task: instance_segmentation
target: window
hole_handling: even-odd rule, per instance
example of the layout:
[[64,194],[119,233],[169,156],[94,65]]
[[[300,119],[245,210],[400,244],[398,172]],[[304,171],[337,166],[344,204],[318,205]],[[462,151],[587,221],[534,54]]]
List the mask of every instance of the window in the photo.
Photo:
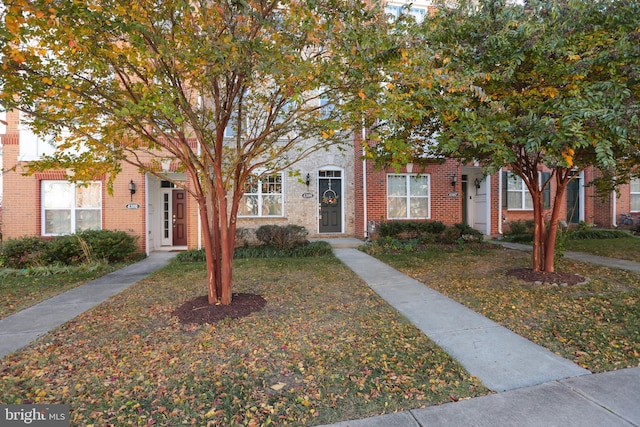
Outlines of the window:
[[630,184],[631,212],[640,212],[640,178],[636,178],[631,180]]
[[531,195],[528,189],[524,183],[521,177],[510,172],[507,172],[507,178],[504,184],[507,189],[507,199],[506,201],[508,209],[513,210],[533,210],[533,203]]
[[387,214],[389,219],[426,219],[430,217],[430,180],[429,175],[401,174],[391,174],[387,176]]
[[241,199],[238,214],[240,216],[256,216],[260,217],[283,216],[283,198],[282,174],[278,173],[258,179],[254,177],[249,179],[244,194]]
[[402,6],[394,5],[388,5],[385,7],[385,11],[390,21],[398,18],[404,14],[409,14],[419,23],[423,21],[427,11],[425,8],[413,7],[409,5]]
[[73,233],[91,229],[101,229],[101,214],[102,186],[100,182],[90,182],[85,185],[70,183],[66,181],[50,181],[42,180],[41,185],[42,215],[42,235],[60,235]]
[[[521,177],[511,172],[503,172],[503,208],[511,210],[533,210],[533,201],[529,191]],[[544,189],[543,194],[543,208],[546,209],[550,208],[550,189],[551,185],[549,182]],[[550,172],[543,172],[539,174],[540,185],[547,182],[550,176]]]

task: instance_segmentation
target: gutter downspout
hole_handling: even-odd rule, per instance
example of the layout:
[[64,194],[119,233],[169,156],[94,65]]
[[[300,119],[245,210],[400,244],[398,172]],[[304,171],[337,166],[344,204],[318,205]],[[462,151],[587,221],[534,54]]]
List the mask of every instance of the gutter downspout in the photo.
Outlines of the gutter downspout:
[[503,234],[503,217],[502,219],[503,214],[502,210],[503,202],[502,198],[503,190],[503,183],[502,176],[503,178],[502,168],[500,168],[498,174],[498,234],[502,236]]
[[616,228],[618,227],[617,222],[617,194],[615,190],[613,190],[611,195],[612,199],[612,225],[615,229]]
[[363,214],[364,220],[363,224],[364,230],[364,237],[365,241],[369,239],[368,221],[367,200],[367,182],[366,163],[364,146],[364,142],[366,138],[366,129],[364,125],[364,120],[363,118],[362,133],[362,141],[361,141],[363,161],[362,162],[362,185],[363,197],[362,195],[363,203]]

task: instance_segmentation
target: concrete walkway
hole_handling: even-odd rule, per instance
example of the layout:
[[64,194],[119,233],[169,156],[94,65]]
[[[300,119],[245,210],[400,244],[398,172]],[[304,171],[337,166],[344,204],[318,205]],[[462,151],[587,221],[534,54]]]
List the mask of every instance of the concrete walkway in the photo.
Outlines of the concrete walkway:
[[51,298],[31,307],[0,320],[0,358],[20,349],[39,337],[88,310],[135,283],[168,263],[176,254],[175,252],[154,252],[148,257],[137,263],[130,265]]
[[[354,248],[364,243],[356,239],[327,239],[332,245],[336,256],[363,279],[369,286],[481,381],[489,388],[500,393],[474,399],[365,419],[341,422],[330,427],[344,427],[509,426],[640,426],[640,367],[592,375],[586,370],[517,335],[381,262]],[[599,257],[595,257],[598,263],[609,266],[622,265],[633,271],[640,271],[640,265]],[[586,262],[594,256],[573,253],[576,258]],[[513,249],[526,249],[526,245],[521,246]]]

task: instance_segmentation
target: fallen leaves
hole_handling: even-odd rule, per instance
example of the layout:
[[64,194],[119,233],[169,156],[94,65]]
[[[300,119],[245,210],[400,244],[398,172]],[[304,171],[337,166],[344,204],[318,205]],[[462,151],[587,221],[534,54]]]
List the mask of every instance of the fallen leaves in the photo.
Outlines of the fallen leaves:
[[4,358],[0,365],[2,384],[0,402],[21,403],[38,398],[43,402],[71,404],[71,425],[216,425],[321,424],[429,405],[486,393],[480,383],[379,298],[350,271],[330,257],[314,260],[239,260],[236,265],[234,290],[264,295],[268,303],[261,311],[240,319],[225,319],[215,324],[183,325],[169,314],[182,302],[202,293],[206,273],[203,265],[182,264],[165,269],[39,340],[29,348]]
[[501,248],[488,249],[484,251],[463,251],[449,257],[445,252],[431,251],[392,255],[378,255],[381,259],[427,285],[517,333],[594,372],[600,372],[640,365],[640,274],[586,264],[564,259],[558,267],[559,271],[577,273],[588,278],[589,282],[565,287],[530,283],[507,276],[504,272],[517,266],[530,265],[530,254]]

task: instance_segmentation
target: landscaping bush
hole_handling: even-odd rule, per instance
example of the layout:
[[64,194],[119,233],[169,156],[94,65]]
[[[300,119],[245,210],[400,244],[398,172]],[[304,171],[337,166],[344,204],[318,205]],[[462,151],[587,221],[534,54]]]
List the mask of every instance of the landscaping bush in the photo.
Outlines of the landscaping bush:
[[308,232],[305,227],[296,225],[288,225],[284,226],[274,225],[263,225],[256,230],[256,238],[261,242],[267,245],[276,247],[280,249],[289,249],[301,245],[306,244]]
[[10,268],[26,268],[50,265],[73,265],[98,260],[102,260],[112,263],[122,261],[132,256],[138,249],[135,243],[137,239],[122,231],[100,230],[89,230],[73,235],[57,236],[46,240],[39,237],[27,237],[9,240],[4,243],[1,256],[3,265]]
[[46,255],[44,249],[46,245],[45,241],[38,237],[24,237],[17,239],[9,239],[3,243],[1,255],[3,265],[9,268],[25,268],[35,266],[41,266],[47,264]]
[[79,239],[79,235],[68,235],[64,236],[58,236],[46,242],[43,252],[48,265],[74,265],[91,261],[91,257],[90,253],[85,253]]
[[589,229],[585,230],[576,230],[569,233],[569,238],[573,240],[603,239],[624,238],[630,237],[630,234],[628,232],[621,230],[597,229]]
[[[322,241],[316,241],[286,249],[280,249],[273,245],[245,246],[236,248],[234,254],[234,258],[240,259],[259,258],[292,258],[315,257],[324,256],[332,253],[332,249],[329,243]],[[175,259],[179,262],[205,262],[206,258],[204,249],[184,251],[178,254]]]
[[441,221],[414,222],[400,221],[390,221],[388,222],[382,222],[378,229],[380,237],[389,237],[412,238],[421,237],[426,234],[439,235],[447,228]]
[[93,258],[99,260],[106,260],[110,263],[123,261],[133,255],[138,249],[136,242],[137,238],[128,234],[124,231],[102,230],[86,230],[77,235],[88,244],[92,252]]

